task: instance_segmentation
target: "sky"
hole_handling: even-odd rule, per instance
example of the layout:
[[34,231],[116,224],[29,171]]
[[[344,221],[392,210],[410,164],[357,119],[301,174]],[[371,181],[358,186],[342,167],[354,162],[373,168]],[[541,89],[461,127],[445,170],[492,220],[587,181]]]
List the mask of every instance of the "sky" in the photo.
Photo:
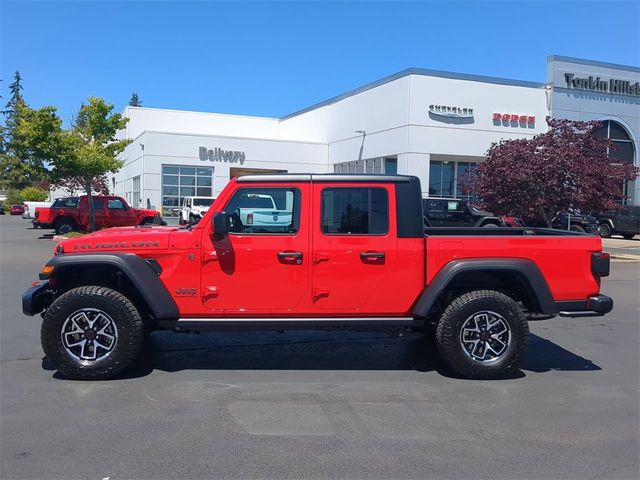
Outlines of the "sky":
[[416,67],[540,82],[545,82],[547,55],[562,55],[636,66],[640,66],[640,0],[630,1],[407,1],[238,1],[229,2],[207,1],[15,1],[0,0],[0,92],[5,103],[13,74],[18,69],[22,73],[25,99],[33,107],[56,105],[62,118],[68,120],[88,96],[101,96],[121,111],[134,91],[150,107],[274,117],[281,117],[409,67]]

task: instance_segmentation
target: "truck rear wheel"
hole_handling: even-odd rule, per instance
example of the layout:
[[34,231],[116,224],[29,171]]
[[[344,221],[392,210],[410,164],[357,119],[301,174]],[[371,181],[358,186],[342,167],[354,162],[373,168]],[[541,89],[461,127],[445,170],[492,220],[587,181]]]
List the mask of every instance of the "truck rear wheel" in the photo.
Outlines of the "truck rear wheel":
[[67,218],[64,218],[57,220],[54,226],[55,233],[58,235],[63,235],[70,232],[78,230],[77,224],[73,219]]
[[134,305],[124,296],[115,290],[99,286],[85,286],[72,289],[57,298],[46,312],[41,330],[41,341],[44,352],[48,359],[64,377],[72,379],[97,380],[113,377],[128,367],[139,353],[143,341],[144,329],[142,320]]
[[526,318],[516,302],[500,292],[488,290],[478,290],[461,295],[452,301],[441,316],[436,332],[436,340],[438,348],[445,362],[454,370],[466,378],[477,379],[484,379],[500,377],[517,367],[519,361],[525,352],[528,339],[528,326]]

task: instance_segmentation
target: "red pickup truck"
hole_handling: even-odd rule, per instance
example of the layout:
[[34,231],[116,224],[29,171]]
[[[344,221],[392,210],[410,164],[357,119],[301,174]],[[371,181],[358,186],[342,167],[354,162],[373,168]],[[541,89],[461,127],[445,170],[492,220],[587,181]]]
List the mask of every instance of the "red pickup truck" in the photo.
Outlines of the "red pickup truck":
[[[30,316],[44,311],[41,335],[44,352],[61,374],[69,378],[100,379],[114,376],[131,364],[139,353],[145,331],[169,329],[179,332],[211,330],[268,329],[384,329],[390,331],[430,331],[434,327],[439,351],[449,366],[467,378],[494,378],[517,366],[527,346],[528,319],[555,316],[601,316],[613,309],[613,299],[599,293],[601,277],[609,274],[609,255],[602,252],[601,238],[573,232],[522,228],[424,228],[420,181],[408,175],[248,175],[231,181],[199,224],[179,227],[124,228],[110,229],[60,243],[35,284],[22,296],[23,312]],[[273,198],[278,210],[290,212],[290,224],[243,224],[239,210],[248,196],[267,195]]]
[[[70,197],[56,199],[50,207],[37,207],[35,211],[34,227],[46,228],[53,228],[56,234],[62,234],[74,231],[86,231],[89,225],[89,215],[88,196]],[[133,226],[160,221],[160,212],[153,210],[131,208],[122,197],[112,196],[92,196],[94,208],[94,216],[96,228],[127,226]]]

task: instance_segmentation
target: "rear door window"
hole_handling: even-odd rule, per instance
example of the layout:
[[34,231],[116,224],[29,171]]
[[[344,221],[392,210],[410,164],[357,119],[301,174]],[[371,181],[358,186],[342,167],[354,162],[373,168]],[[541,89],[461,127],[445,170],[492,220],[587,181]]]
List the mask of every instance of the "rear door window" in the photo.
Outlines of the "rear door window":
[[386,189],[382,188],[328,188],[322,191],[321,201],[322,205],[321,216],[321,229],[324,234],[333,235],[383,235],[388,233],[389,221],[388,195]]

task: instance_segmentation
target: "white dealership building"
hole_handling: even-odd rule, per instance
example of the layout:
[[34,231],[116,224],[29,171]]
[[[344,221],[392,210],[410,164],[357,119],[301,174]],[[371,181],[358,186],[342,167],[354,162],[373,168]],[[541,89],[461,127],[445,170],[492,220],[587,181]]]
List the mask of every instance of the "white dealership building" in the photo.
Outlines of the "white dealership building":
[[[410,174],[420,178],[424,196],[463,196],[459,180],[482,160],[491,143],[504,139],[529,138],[547,130],[545,116],[581,120],[603,120],[602,134],[611,137],[619,147],[610,155],[637,165],[640,134],[640,68],[551,55],[547,62],[547,83],[541,83],[413,68],[397,73],[281,118],[270,118],[148,108],[126,107],[124,113],[130,120],[123,135],[133,140],[123,153],[124,167],[110,178],[113,192],[125,196],[132,205],[149,205],[160,208],[169,220],[177,216],[177,208],[183,196],[216,196],[231,177],[249,173],[276,172],[361,172]],[[633,203],[640,203],[640,181],[628,186]]]

